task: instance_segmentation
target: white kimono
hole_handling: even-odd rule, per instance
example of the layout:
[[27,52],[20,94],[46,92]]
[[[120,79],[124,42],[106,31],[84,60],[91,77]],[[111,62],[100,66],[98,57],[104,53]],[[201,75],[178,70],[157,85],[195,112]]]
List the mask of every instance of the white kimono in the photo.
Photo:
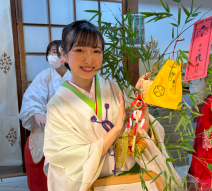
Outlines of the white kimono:
[[22,121],[23,127],[31,131],[36,125],[35,119],[33,118],[34,114],[39,113],[44,117],[46,116],[46,106],[51,97],[54,95],[58,88],[64,81],[72,79],[71,78],[71,73],[68,69],[67,71],[63,77],[60,76],[55,69],[51,68],[48,68],[37,75],[30,85],[27,89],[23,96],[22,105],[21,110],[19,116],[20,120]]
[[[101,77],[96,77],[96,102],[94,102],[65,81],[63,84],[49,102],[47,106],[47,121],[45,129],[44,150],[44,154],[49,164],[48,175],[48,191],[86,191],[98,177],[112,176],[115,163],[114,156],[110,156],[108,152],[102,157],[101,156],[103,148],[103,136],[107,133],[101,124],[91,121],[91,117],[96,116],[99,122],[100,115],[104,120],[106,115],[105,103],[109,104],[107,118],[115,125],[117,118],[119,107],[118,93],[119,89],[113,81],[105,80]],[[163,155],[156,146],[153,141],[146,139],[148,145],[143,156],[145,163],[152,159],[155,155],[158,155],[154,161],[147,165],[147,170],[152,171],[158,174],[162,171],[166,170],[169,178],[169,173],[165,163],[165,158],[167,155],[163,143],[161,146]],[[128,171],[134,166],[136,161],[142,168],[145,168],[141,159],[139,158],[134,159],[133,155],[128,155],[124,167],[117,170]],[[160,124],[156,122],[154,127],[160,143],[164,138],[164,131]],[[171,163],[170,165],[176,180],[180,184],[180,180]],[[141,136],[148,136],[144,130]],[[153,120],[152,115],[149,119]],[[125,103],[127,102],[125,96]]]

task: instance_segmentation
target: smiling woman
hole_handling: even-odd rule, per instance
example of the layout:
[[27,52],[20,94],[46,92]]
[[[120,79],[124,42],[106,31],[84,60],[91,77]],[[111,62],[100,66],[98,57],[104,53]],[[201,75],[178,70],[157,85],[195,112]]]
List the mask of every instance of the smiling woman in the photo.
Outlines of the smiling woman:
[[99,68],[101,68],[102,64],[104,47],[104,40],[101,34],[97,28],[92,24],[86,21],[78,21],[71,24],[64,28],[63,30],[61,50],[62,55],[66,63],[65,66],[70,69],[72,74],[72,78],[71,82],[84,89],[89,92],[92,82],[93,76],[97,73]]
[[[134,158],[130,153],[126,158],[126,161],[123,167],[117,168],[115,166],[114,154],[109,152],[123,127],[125,115],[125,108],[128,108],[132,100],[126,96],[123,90],[123,95],[116,83],[109,79],[106,80],[97,74],[98,70],[102,64],[104,45],[104,41],[102,36],[98,29],[92,24],[86,21],[76,21],[63,29],[61,52],[71,71],[72,75],[72,79],[63,83],[49,102],[47,106],[47,122],[45,128],[44,153],[46,161],[45,171],[48,167],[48,173],[46,172],[48,179],[48,191],[59,190],[86,191],[97,178],[109,176],[133,169],[134,166],[140,168],[145,168],[143,161],[149,161],[156,155],[158,156],[146,167],[148,171],[152,171],[157,174],[161,174],[165,170],[169,178],[170,174],[166,166],[165,161],[168,156],[164,148],[160,151],[154,142],[148,139],[147,140],[148,147],[146,152],[142,154],[143,160],[138,157]],[[149,116],[148,109],[147,107],[141,110],[147,126],[149,125],[149,117],[154,121],[153,117]],[[164,136],[164,130],[159,124],[156,128],[158,141],[161,142]],[[180,183],[180,178],[177,174],[171,163],[169,168],[172,169],[176,182]],[[142,137],[148,136],[144,129]],[[140,182],[137,189],[141,189]],[[104,125],[106,123],[111,125]]]

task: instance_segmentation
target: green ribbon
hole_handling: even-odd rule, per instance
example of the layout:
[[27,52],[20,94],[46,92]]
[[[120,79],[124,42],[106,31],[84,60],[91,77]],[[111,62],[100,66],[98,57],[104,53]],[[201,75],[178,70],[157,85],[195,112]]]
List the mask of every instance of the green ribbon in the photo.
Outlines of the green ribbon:
[[70,90],[76,95],[83,101],[92,108],[95,113],[96,106],[95,108],[95,103],[97,106],[97,114],[98,120],[102,114],[102,108],[101,93],[99,80],[98,75],[95,75],[96,80],[95,89],[96,87],[95,91],[96,101],[97,103],[94,102],[88,97],[80,91],[68,83],[69,82],[64,81],[62,85],[64,87]]

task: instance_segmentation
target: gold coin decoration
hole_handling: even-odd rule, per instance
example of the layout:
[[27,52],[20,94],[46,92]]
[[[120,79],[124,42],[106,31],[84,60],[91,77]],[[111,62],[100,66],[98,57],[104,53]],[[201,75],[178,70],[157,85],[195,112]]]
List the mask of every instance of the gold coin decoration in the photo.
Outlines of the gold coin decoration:
[[117,141],[116,145],[115,154],[115,161],[116,165],[118,168],[122,168],[124,165],[126,160],[128,149],[128,134],[124,131],[122,135],[123,138],[121,138]]
[[[128,139],[128,146],[132,146],[133,144],[133,142],[134,130],[131,130],[128,135],[129,136]],[[138,131],[136,137],[136,143],[140,138],[140,134]]]
[[[147,148],[147,144],[145,140],[141,138],[140,139],[140,135],[138,131],[137,133],[136,140],[136,144],[138,151],[138,153],[136,155],[137,157],[141,155],[139,155],[140,152],[145,150]],[[127,155],[131,154],[132,153],[134,157],[134,151],[133,153],[132,148],[133,138],[134,130],[131,130],[128,135],[129,136],[128,139],[128,146]]]

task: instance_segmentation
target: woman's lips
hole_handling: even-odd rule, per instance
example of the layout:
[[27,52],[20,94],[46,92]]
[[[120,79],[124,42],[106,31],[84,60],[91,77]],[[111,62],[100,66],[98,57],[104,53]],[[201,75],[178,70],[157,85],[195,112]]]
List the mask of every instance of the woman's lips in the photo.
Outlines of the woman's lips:
[[89,72],[93,71],[94,67],[79,67],[85,72]]

